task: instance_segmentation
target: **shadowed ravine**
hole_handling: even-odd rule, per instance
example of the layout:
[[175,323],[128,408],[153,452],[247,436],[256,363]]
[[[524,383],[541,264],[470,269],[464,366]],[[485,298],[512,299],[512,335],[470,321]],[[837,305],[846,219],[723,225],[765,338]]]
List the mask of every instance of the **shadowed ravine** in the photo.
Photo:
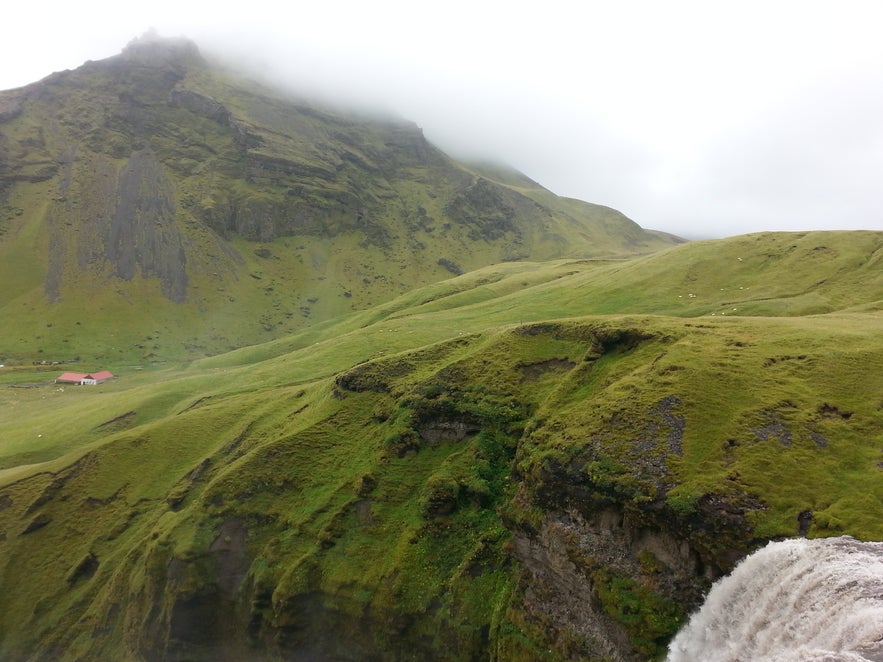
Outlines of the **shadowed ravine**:
[[748,557],[729,575],[714,585],[705,603],[673,641],[667,658],[669,662],[758,660],[801,661],[815,660],[838,661],[883,661],[883,543],[867,543],[844,537],[815,540],[798,539],[772,543]]

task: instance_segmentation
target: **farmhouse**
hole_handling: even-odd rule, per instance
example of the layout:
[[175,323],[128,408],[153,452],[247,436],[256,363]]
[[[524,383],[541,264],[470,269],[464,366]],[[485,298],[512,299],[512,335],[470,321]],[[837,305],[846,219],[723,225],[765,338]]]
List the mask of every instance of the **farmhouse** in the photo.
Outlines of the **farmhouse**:
[[113,378],[113,374],[105,370],[87,374],[66,372],[55,379],[55,383],[65,383],[81,385],[96,385]]

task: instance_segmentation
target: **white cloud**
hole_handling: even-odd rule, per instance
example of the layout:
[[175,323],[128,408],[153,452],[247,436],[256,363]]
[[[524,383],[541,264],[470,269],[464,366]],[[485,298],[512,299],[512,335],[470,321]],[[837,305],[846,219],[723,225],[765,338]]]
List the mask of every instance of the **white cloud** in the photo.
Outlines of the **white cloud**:
[[641,224],[691,236],[716,236],[767,229],[856,228],[883,229],[878,189],[883,176],[883,141],[880,130],[883,51],[878,45],[883,6],[873,0],[714,3],[684,0],[575,3],[553,0],[538,4],[465,0],[430,5],[389,0],[311,3],[253,2],[180,3],[167,0],[128,6],[86,0],[81,3],[17,4],[4,9],[5,37],[0,44],[0,89],[26,84],[51,72],[117,53],[129,40],[153,26],[166,36],[189,35],[205,47],[218,48],[285,83],[344,100],[389,108],[423,126],[427,137],[457,154],[483,154],[510,163],[555,192],[617,207]]

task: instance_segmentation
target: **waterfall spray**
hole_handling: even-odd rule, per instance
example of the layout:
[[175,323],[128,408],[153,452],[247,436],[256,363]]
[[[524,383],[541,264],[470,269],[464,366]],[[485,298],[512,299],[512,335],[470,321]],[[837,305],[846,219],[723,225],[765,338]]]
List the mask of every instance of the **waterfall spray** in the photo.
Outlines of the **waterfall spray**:
[[730,575],[719,580],[712,588],[705,602],[670,644],[667,662],[751,662],[765,660],[780,662],[883,661],[883,543],[864,543],[849,537],[811,540],[799,539],[771,543],[743,560]]

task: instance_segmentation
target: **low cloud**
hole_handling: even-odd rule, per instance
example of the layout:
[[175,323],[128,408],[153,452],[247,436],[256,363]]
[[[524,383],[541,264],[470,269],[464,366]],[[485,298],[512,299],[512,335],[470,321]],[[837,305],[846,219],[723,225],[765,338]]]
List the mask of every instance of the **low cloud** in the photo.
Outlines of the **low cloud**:
[[878,188],[883,175],[883,74],[878,28],[883,12],[872,0],[855,0],[839,4],[745,1],[736,8],[695,1],[573,4],[555,0],[525,11],[502,1],[425,6],[393,0],[283,7],[265,0],[255,0],[246,7],[219,4],[211,11],[161,0],[122,13],[98,0],[87,0],[54,21],[44,21],[42,7],[19,4],[7,11],[8,25],[41,24],[41,31],[12,30],[0,47],[0,57],[13,64],[0,74],[0,87],[9,88],[119,51],[129,40],[153,26],[164,36],[186,35],[249,71],[304,95],[410,119],[422,127],[428,138],[453,155],[508,163],[556,193],[618,208],[642,225],[691,237],[718,236],[771,229],[883,228]]

